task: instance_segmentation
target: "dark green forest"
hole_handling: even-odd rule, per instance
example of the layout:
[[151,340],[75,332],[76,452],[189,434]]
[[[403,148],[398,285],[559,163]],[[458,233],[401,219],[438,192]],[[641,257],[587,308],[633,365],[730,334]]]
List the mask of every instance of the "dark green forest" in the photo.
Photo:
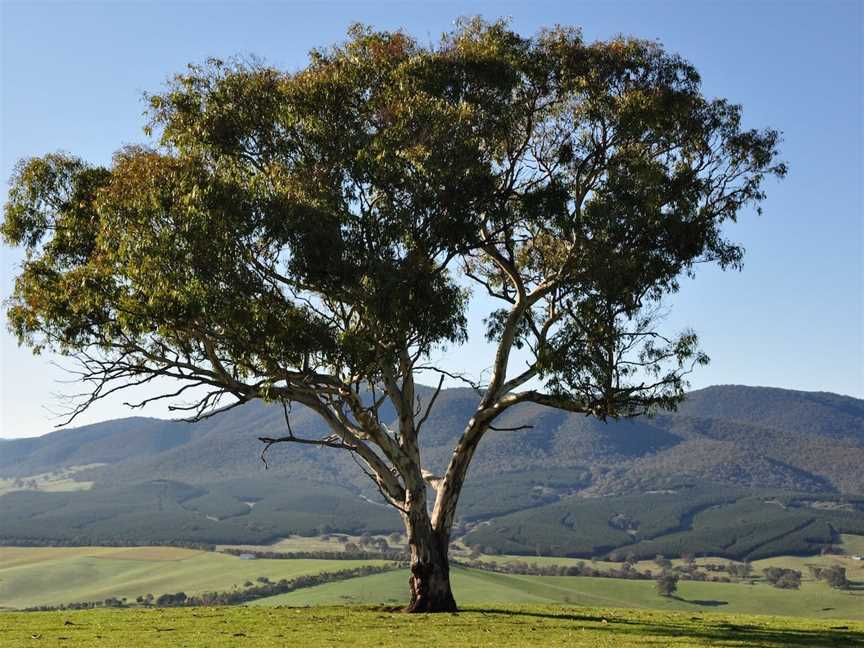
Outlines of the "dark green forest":
[[[470,546],[497,553],[591,557],[699,554],[755,559],[777,554],[813,554],[834,543],[839,533],[864,533],[864,402],[831,394],[723,385],[691,393],[676,413],[630,422],[604,422],[532,406],[514,408],[501,427],[534,426],[523,431],[497,432],[480,449],[458,509],[458,535]],[[386,506],[348,455],[314,448],[274,447],[263,464],[258,436],[281,432],[284,422],[280,408],[254,402],[194,424],[139,418],[118,420],[1,444],[0,477],[17,478],[89,464],[105,465],[76,473],[76,478],[95,482],[91,491],[43,492],[30,488],[0,495],[0,542],[7,544],[262,544],[290,534],[385,533],[402,530],[397,513]],[[470,389],[445,389],[424,430],[424,456],[435,469],[443,465],[476,397]],[[317,417],[299,407],[292,414],[293,425],[311,436],[325,433]]]

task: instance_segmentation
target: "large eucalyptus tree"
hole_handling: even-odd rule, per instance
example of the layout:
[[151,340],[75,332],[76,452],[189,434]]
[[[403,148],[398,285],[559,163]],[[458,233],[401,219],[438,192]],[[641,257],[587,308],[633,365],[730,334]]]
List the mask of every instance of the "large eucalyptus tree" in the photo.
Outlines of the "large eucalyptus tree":
[[[12,179],[2,231],[6,241],[27,251],[8,309],[9,325],[24,344],[78,357],[89,391],[72,416],[117,390],[169,377],[178,386],[158,398],[197,396],[190,417],[206,416],[227,396],[233,406],[258,398],[286,405],[286,435],[266,442],[308,443],[350,453],[404,520],[411,552],[410,611],[454,611],[448,572],[448,543],[460,493],[474,452],[503,411],[525,402],[603,418],[632,417],[679,402],[689,370],[706,361],[691,332],[668,336],[657,329],[658,304],[701,262],[738,268],[743,250],[723,237],[722,228],[744,208],[761,203],[765,176],[783,176],[776,131],[743,129],[740,106],[702,96],[697,70],[655,43],[626,38],[587,44],[576,29],[556,28],[525,39],[502,23],[464,22],[433,46],[422,46],[406,35],[353,27],[345,44],[312,53],[307,68],[288,73],[257,63],[210,61],[175,77],[163,92],[148,97],[152,146],[123,147],[106,169],[62,153],[21,161]],[[415,380],[424,372],[445,372],[432,362],[441,346],[467,343],[467,309],[472,288],[494,305],[485,320],[495,356],[444,475],[432,476],[421,463],[421,431],[435,398],[418,405]],[[311,408],[327,422],[331,436],[309,439],[289,427],[292,402]],[[378,415],[385,401],[394,406],[399,423],[388,427]],[[530,358],[526,364],[510,362],[514,347]]]

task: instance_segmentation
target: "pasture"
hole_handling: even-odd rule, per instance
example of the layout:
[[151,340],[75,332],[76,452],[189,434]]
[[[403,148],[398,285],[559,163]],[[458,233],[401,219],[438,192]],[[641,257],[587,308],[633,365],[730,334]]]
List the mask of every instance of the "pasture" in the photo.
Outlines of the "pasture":
[[613,648],[648,646],[678,647],[713,646],[759,648],[786,648],[824,646],[864,646],[864,623],[723,614],[682,613],[561,606],[498,606],[468,607],[457,614],[427,615],[405,615],[379,608],[334,607],[302,608],[239,607],[99,610],[0,614],[0,644],[7,648],[28,648],[39,645],[84,648],[107,646],[214,648],[249,646],[268,648],[301,645],[305,648],[340,646],[470,646],[474,648],[526,647]]
[[101,601],[109,597],[135,599],[138,595],[169,593],[183,591],[188,594],[217,590],[228,590],[261,576],[275,580],[369,565],[382,565],[385,561],[343,560],[246,560],[225,554],[168,547],[78,547],[42,548],[0,547],[0,608],[17,608],[85,601]]
[[[864,582],[864,561],[853,560],[851,547],[844,545],[850,553],[846,555],[794,556],[779,556],[752,561],[754,577],[758,579],[762,570],[769,567],[779,567],[801,571],[803,580],[812,580],[807,566],[813,566],[825,568],[837,565],[844,567],[850,580]],[[558,566],[573,566],[583,563],[599,570],[621,569],[622,563],[598,560],[591,561],[583,559],[561,557],[502,555],[481,555],[476,559],[485,563],[495,563],[500,566],[518,564],[536,565],[541,567]],[[702,567],[709,565],[725,565],[735,562],[725,558],[714,557],[694,558],[695,565]],[[659,569],[657,564],[652,560],[643,560],[635,562],[633,566],[637,571],[656,573]],[[686,561],[679,559],[670,559],[672,566],[683,566]],[[862,536],[847,536],[857,540]]]
[[89,490],[93,486],[93,482],[87,481],[76,481],[73,475],[84,470],[105,465],[98,463],[94,463],[89,465],[73,466],[52,472],[42,473],[20,478],[9,477],[0,479],[0,496],[12,492],[26,490],[45,492],[64,492]]
[[[268,544],[219,544],[215,545],[216,550],[231,549],[247,550],[251,551],[295,553],[304,552],[330,552],[341,553],[345,551],[345,545],[349,542],[359,545],[363,544],[364,536],[344,533],[306,536],[296,535],[290,535]],[[389,534],[370,534],[364,538],[387,541],[393,549],[404,547],[406,542],[404,534],[396,533]],[[398,540],[394,543],[393,538],[398,536]]]
[[[795,617],[849,619],[864,621],[864,590],[842,591],[831,589],[825,583],[804,582],[800,590],[780,590],[763,583],[753,584],[680,581],[677,596],[661,597],[655,591],[654,582],[605,578],[519,575],[494,573],[454,567],[452,577],[453,590],[458,602],[463,605],[508,604],[561,604],[658,610],[672,612],[715,612],[751,614],[768,614]],[[321,585],[255,601],[249,605],[262,606],[284,605],[289,606],[369,604],[381,603],[397,605],[405,601],[408,577],[407,571],[396,571]]]
[[[453,568],[453,589],[460,605],[530,604],[535,605],[573,605],[660,610],[666,612],[760,614],[864,621],[864,566],[848,557],[823,556],[819,557],[778,557],[755,562],[753,581],[726,583],[680,581],[677,595],[667,599],[656,594],[653,581],[600,578],[504,574],[461,567]],[[210,591],[228,591],[264,576],[273,581],[370,565],[385,565],[385,561],[359,560],[246,560],[226,554],[171,547],[73,547],[39,548],[1,547],[0,552],[0,608],[19,608],[126,597],[131,604],[139,595],[184,592],[190,595]],[[407,596],[407,571],[401,570],[323,584],[256,601],[249,605],[270,607],[275,606],[403,604]],[[811,580],[807,565],[844,564],[854,588],[849,591],[833,590],[825,583]],[[779,590],[762,581],[761,570],[770,565],[802,570],[803,582],[800,590]],[[574,559],[495,556],[499,564],[516,561],[544,564],[571,564]],[[320,548],[334,541],[310,540],[305,549]],[[280,550],[300,550],[303,544],[286,542]],[[638,563],[639,569],[658,569],[652,562]],[[699,558],[696,564],[723,560]],[[621,566],[597,562],[597,568]],[[850,538],[850,548],[859,538]]]

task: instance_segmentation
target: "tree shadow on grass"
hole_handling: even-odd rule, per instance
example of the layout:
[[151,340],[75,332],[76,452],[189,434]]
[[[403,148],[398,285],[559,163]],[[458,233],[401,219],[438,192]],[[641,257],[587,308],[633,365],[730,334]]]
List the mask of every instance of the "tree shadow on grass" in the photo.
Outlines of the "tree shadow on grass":
[[[679,624],[672,620],[644,620],[622,619],[611,616],[571,613],[553,613],[535,612],[528,610],[482,609],[465,610],[504,616],[521,616],[550,619],[565,622],[579,622],[592,624],[591,629],[621,635],[665,637],[683,637],[702,640],[721,646],[729,642],[735,645],[759,646],[763,648],[771,648],[839,646],[846,647],[864,646],[864,634],[850,629],[843,621],[837,620],[837,627],[811,630],[793,627],[768,627],[743,623],[733,623],[722,619],[710,620],[695,618],[689,623],[683,619]],[[697,621],[705,625],[692,622]]]
[[672,598],[682,603],[695,605],[707,607],[718,607],[728,605],[728,601],[714,600],[690,600],[682,598],[678,596],[672,596]]

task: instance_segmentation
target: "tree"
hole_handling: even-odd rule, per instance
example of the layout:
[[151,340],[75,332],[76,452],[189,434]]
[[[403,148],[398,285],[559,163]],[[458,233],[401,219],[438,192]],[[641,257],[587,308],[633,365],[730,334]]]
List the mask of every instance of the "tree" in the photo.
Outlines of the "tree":
[[[312,53],[308,67],[290,74],[256,62],[212,60],[176,76],[163,92],[150,96],[147,132],[156,143],[119,149],[110,167],[94,166],[68,154],[52,154],[20,162],[12,179],[2,231],[6,241],[27,251],[7,315],[21,343],[73,356],[90,391],[70,410],[70,420],[94,402],[127,387],[173,378],[178,388],[133,404],[194,397],[194,405],[173,404],[194,419],[256,399],[282,404],[286,435],[262,438],[265,450],[275,443],[311,444],[349,453],[404,520],[411,555],[409,611],[456,610],[449,582],[448,546],[460,493],[475,450],[504,412],[526,402],[605,419],[636,416],[675,405],[683,396],[688,372],[707,361],[690,330],[672,336],[659,330],[660,304],[700,263],[739,268],[743,251],[720,233],[724,225],[763,200],[765,177],[785,175],[777,159],[778,132],[742,128],[740,106],[701,95],[699,74],[690,64],[653,42],[629,38],[587,44],[577,29],[555,28],[529,38],[478,19],[464,21],[436,45],[421,46],[407,35],[354,27],[342,45]],[[477,391],[477,404],[442,475],[432,475],[420,461],[422,430],[446,377],[467,382]],[[466,343],[471,290],[484,295],[487,336],[495,348],[484,382],[446,371],[433,361],[442,347]],[[292,404],[310,408],[326,422],[331,435],[311,439],[290,428]],[[416,382],[429,374],[439,379],[428,395]],[[390,406],[397,414],[392,429],[381,417]],[[516,368],[514,349],[529,359]]]
[[801,572],[797,570],[788,569],[776,567],[770,567],[763,570],[763,573],[767,581],[774,587],[782,589],[799,589],[801,582]]
[[821,572],[815,578],[823,580],[830,586],[837,589],[849,589],[850,585],[846,573],[846,568],[840,565],[835,565],[822,569]]
[[740,563],[729,562],[727,566],[727,572],[731,575],[741,579],[746,579],[750,577],[752,573],[752,565],[748,560]]
[[162,594],[156,599],[155,604],[160,607],[165,607],[180,606],[184,604],[188,596],[183,592],[179,592],[174,594],[168,593]]
[[656,576],[655,581],[657,592],[662,596],[669,597],[673,595],[677,590],[679,575],[671,571],[665,569]]

